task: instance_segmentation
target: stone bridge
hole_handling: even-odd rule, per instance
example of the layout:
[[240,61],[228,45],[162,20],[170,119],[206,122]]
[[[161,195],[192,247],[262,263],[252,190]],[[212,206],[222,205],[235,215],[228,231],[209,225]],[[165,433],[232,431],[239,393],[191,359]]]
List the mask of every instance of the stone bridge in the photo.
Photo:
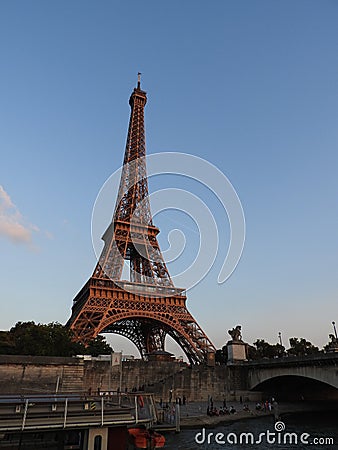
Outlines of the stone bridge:
[[242,368],[246,370],[247,389],[252,390],[261,391],[286,397],[291,397],[319,399],[338,399],[338,352],[328,353],[303,357],[287,357],[270,360],[251,361],[243,363]]

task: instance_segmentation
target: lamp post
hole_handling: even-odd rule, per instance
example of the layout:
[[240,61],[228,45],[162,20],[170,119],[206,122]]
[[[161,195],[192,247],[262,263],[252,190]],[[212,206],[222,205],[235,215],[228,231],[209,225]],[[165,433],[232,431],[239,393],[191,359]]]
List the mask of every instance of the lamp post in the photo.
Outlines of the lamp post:
[[338,339],[337,331],[336,326],[336,325],[335,321],[332,321],[332,323],[336,339]]

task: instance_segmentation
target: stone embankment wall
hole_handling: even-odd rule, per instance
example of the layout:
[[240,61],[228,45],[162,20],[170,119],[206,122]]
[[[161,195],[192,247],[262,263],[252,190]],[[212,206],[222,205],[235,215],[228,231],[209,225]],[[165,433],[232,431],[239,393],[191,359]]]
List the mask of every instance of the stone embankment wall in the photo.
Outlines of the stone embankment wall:
[[[242,400],[255,400],[260,398],[260,393],[251,393],[245,390],[246,380],[244,370],[236,367],[217,366],[213,367],[180,365],[173,363],[178,367],[170,372],[167,372],[165,377],[151,383],[146,386],[146,391],[154,393],[157,400],[168,401],[170,397],[170,390],[172,390],[172,399],[185,396],[188,401],[207,401],[209,396],[212,396],[214,401],[233,400],[238,400],[242,396]],[[132,367],[129,367],[130,373],[132,373]],[[150,367],[145,370],[151,370]]]
[[60,392],[68,392],[83,390],[84,372],[84,364],[83,360],[76,358],[42,357],[0,355],[0,394],[16,394],[29,392],[44,393],[59,391]]
[[89,360],[78,358],[11,356],[0,356],[0,394],[48,393],[53,392],[83,392],[95,394],[99,391],[118,390],[121,382],[122,390],[143,389],[147,392],[152,392],[158,400],[168,401],[172,389],[172,400],[183,395],[190,401],[205,401],[210,396],[219,401],[224,399],[233,400],[241,396],[254,399],[254,394],[245,392],[245,377],[241,369],[218,366],[214,367],[192,366],[175,361],[163,362],[124,361],[122,368],[122,377],[119,365],[112,368],[109,361]]
[[[260,399],[261,392],[252,392],[248,389],[268,379],[268,384],[262,388],[271,396],[279,395],[282,399],[290,394],[292,398],[302,395],[305,399],[332,400],[338,396],[333,386],[336,374],[336,366],[302,368],[297,366],[289,368],[281,368],[276,372],[262,366],[255,367],[235,365],[209,367],[203,366],[189,366],[185,363],[174,361],[154,361],[144,362],[140,360],[123,361],[122,372],[119,366],[111,366],[110,361],[97,359],[46,357],[14,356],[0,355],[0,394],[50,393],[56,391],[60,393],[80,392],[94,394],[98,392],[122,389],[130,391],[143,389],[154,394],[156,399],[165,402],[181,397],[185,396],[188,401],[206,401],[210,395],[216,401],[222,401],[225,397],[226,401],[239,400],[241,396],[243,401]],[[286,375],[282,384],[279,379],[282,374]],[[332,387],[327,383],[332,376]],[[318,381],[313,378],[316,374]]]

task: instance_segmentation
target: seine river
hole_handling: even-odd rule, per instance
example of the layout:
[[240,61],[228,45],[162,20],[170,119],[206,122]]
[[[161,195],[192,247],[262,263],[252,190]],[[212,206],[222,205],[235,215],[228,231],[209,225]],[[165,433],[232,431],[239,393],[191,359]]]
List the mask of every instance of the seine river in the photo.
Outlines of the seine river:
[[[166,450],[193,450],[250,449],[310,449],[330,449],[334,450],[338,448],[338,410],[329,412],[321,412],[284,415],[277,432],[272,417],[265,417],[223,424],[211,429],[206,429],[204,434],[202,429],[184,430],[177,434],[166,434]],[[214,433],[209,438],[208,444],[208,433]],[[198,443],[194,440],[196,435]]]

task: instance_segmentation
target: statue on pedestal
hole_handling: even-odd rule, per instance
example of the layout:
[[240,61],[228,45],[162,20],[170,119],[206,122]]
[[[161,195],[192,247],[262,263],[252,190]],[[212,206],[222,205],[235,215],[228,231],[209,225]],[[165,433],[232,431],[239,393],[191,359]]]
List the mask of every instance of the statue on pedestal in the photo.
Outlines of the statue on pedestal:
[[237,326],[230,330],[228,330],[228,334],[231,336],[232,340],[228,341],[227,345],[228,361],[229,363],[233,363],[239,361],[245,361],[247,358],[247,350],[246,352],[247,345],[243,342],[242,338],[241,329],[241,325],[237,325]]
[[237,325],[236,327],[231,330],[228,330],[228,334],[231,336],[233,341],[242,341],[241,326],[242,325]]
[[325,348],[329,352],[338,352],[338,339],[335,335],[331,334],[329,334],[329,337],[330,341]]

